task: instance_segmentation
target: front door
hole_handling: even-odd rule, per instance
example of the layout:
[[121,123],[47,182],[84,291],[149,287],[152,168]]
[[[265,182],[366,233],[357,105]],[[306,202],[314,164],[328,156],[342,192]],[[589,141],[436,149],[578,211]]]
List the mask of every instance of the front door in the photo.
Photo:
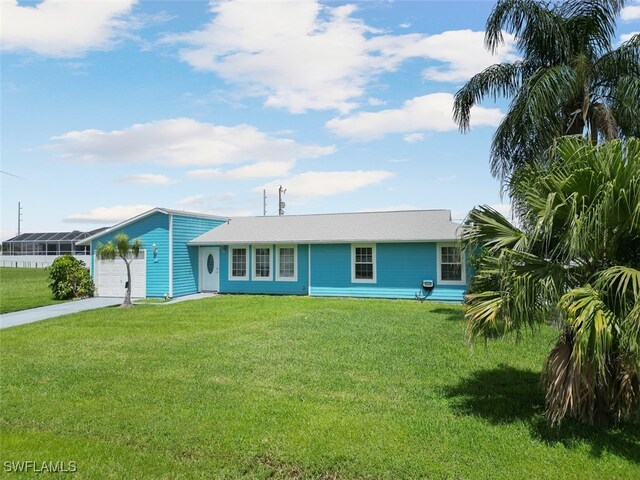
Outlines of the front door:
[[219,289],[219,247],[200,247],[200,291],[213,291],[217,292]]

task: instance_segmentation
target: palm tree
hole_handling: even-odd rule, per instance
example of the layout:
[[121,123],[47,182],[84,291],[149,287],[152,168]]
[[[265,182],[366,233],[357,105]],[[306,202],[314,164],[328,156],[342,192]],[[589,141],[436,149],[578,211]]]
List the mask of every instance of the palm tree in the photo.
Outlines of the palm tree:
[[473,282],[479,287],[469,295],[465,311],[470,337],[516,334],[544,323],[551,323],[561,328],[557,344],[550,353],[544,371],[548,415],[552,424],[558,424],[570,416],[591,425],[640,417],[640,139],[616,140],[595,145],[581,136],[560,138],[553,160],[545,164],[533,163],[523,167],[518,181],[511,185],[514,204],[522,223],[517,227],[496,211],[486,206],[475,208],[464,222],[462,238],[467,248],[483,250]]
[[487,21],[485,37],[485,46],[493,53],[504,41],[504,31],[514,35],[522,59],[511,63],[496,64],[475,75],[455,94],[454,119],[463,133],[469,129],[471,108],[487,97],[511,99],[508,112],[493,136],[490,162],[492,174],[505,181],[522,166],[537,160],[562,135],[582,134],[594,142],[630,136],[640,137],[640,35],[636,35],[615,49],[611,48],[617,19],[625,0],[569,0],[559,4],[530,0],[499,0]]
[[98,259],[113,260],[117,257],[121,258],[125,263],[127,271],[127,285],[126,292],[122,307],[132,307],[131,299],[132,283],[130,265],[132,261],[138,257],[139,253],[143,246],[141,241],[137,238],[130,242],[128,236],[123,233],[119,233],[110,241],[105,244],[98,244],[96,248],[96,256]]

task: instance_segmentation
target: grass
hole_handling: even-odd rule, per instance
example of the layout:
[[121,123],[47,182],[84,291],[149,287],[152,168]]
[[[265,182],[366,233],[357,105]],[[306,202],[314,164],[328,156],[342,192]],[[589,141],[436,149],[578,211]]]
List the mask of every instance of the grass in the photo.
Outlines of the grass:
[[166,303],[170,300],[166,300],[163,298],[143,298],[141,299],[137,299],[133,301],[137,304],[161,304]]
[[44,269],[0,267],[0,314],[59,303],[61,302],[51,299],[51,291],[48,286],[48,271]]
[[223,296],[159,307],[139,305],[131,309],[106,308],[0,331],[0,389],[0,460],[77,461],[76,478],[285,478],[289,479],[436,478],[504,479],[523,478],[640,478],[640,425],[600,430],[569,425],[558,431],[547,427],[543,416],[544,396],[539,383],[540,369],[556,333],[547,327],[517,344],[510,340],[492,342],[471,352],[465,340],[460,306],[400,301],[279,297]]

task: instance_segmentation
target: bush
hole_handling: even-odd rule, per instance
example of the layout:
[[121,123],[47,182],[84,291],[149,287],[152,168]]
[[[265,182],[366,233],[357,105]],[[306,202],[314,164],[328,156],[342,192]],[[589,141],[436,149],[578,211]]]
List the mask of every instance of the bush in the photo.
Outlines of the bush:
[[84,262],[70,255],[64,255],[56,259],[49,268],[49,278],[52,282],[48,285],[52,291],[53,298],[57,300],[65,300],[69,299],[90,297],[94,295],[95,287],[88,270]]

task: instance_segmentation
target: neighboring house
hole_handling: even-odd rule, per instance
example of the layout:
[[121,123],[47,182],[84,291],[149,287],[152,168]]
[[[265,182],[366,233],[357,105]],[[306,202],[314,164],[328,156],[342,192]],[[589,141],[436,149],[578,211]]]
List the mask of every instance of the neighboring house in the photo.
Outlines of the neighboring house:
[[[467,265],[457,246],[459,224],[451,221],[450,210],[435,210],[226,218],[157,208],[113,227],[84,241],[91,244],[92,251],[99,242],[106,242],[119,232],[124,232],[131,238],[140,238],[145,246],[140,258],[132,263],[134,270],[132,285],[134,297],[172,297],[203,291],[226,293],[282,294],[325,296],[398,298],[415,298],[417,292],[421,293],[423,280],[432,280],[434,287],[428,299],[461,302],[467,285]],[[98,261],[92,260],[92,273],[100,296],[123,295],[127,272],[122,261]]]
[[70,232],[53,232],[23,233],[2,242],[2,250],[0,256],[0,266],[35,268],[44,268],[50,266],[56,258],[62,255],[73,255],[84,261],[89,261],[90,249],[87,245],[82,246],[78,244],[84,239],[94,236],[108,228],[103,227],[87,232],[74,231]]

